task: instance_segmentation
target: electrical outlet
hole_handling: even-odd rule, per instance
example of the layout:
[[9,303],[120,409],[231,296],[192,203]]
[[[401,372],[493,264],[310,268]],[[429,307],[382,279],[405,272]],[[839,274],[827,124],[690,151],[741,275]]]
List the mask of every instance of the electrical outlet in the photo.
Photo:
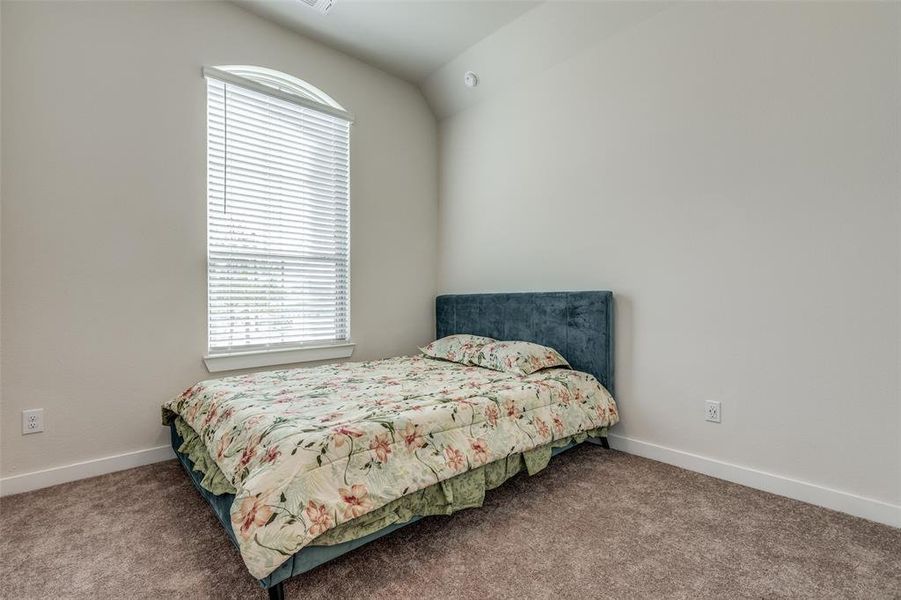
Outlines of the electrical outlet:
[[706,401],[705,406],[705,420],[710,422],[721,423],[721,403],[718,401]]
[[44,426],[43,409],[31,409],[22,411],[22,435],[44,432]]

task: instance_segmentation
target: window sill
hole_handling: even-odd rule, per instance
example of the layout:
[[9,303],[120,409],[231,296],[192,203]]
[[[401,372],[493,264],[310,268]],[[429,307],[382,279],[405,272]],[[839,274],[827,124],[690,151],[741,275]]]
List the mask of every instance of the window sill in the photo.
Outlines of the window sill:
[[350,341],[343,343],[273,350],[265,350],[204,356],[204,362],[208,371],[212,373],[226,371],[250,368],[346,358],[351,356],[356,345]]

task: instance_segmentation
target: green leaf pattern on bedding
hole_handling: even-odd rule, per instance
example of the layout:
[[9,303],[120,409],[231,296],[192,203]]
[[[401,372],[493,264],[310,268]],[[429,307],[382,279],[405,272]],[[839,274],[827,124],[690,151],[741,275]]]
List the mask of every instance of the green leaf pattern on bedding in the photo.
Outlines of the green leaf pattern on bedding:
[[611,395],[589,374],[563,369],[549,369],[523,377],[419,356],[258,373],[200,382],[163,406],[165,424],[178,414],[201,437],[212,459],[237,492],[230,514],[243,559],[252,575],[261,579],[315,538],[345,522],[358,518],[403,496],[447,480],[463,472],[583,432],[613,425],[619,418]]
[[193,470],[203,474],[200,484],[203,488],[217,495],[229,493],[233,495],[236,491],[233,485],[228,480],[211,457],[199,435],[179,417],[174,420],[175,428],[183,441],[177,451],[187,455],[193,464]]
[[[553,449],[585,441],[589,436],[601,437],[606,435],[606,427],[559,439],[520,454],[513,454],[417,491],[409,493],[362,516],[340,524],[315,538],[309,546],[327,546],[355,540],[397,523],[404,523],[415,517],[446,515],[469,508],[482,506],[486,492],[499,486],[512,477],[524,470],[533,475],[543,470],[550,461]],[[175,421],[175,425],[184,441],[179,448],[180,452],[187,454],[194,464],[194,470],[205,474],[200,486],[215,494],[234,493],[234,488],[227,482],[224,490],[215,483],[226,478],[212,460],[198,435],[179,416]]]

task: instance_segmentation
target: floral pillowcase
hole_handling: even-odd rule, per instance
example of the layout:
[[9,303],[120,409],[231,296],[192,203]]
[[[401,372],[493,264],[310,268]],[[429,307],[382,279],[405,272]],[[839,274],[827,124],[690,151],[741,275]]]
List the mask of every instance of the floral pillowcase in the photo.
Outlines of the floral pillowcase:
[[459,363],[466,365],[473,364],[473,360],[483,346],[496,341],[492,338],[465,334],[458,334],[441,338],[419,349],[427,356]]
[[570,367],[569,363],[553,348],[523,341],[505,341],[489,343],[482,346],[473,360],[472,364],[499,371],[525,376],[540,370],[556,366]]

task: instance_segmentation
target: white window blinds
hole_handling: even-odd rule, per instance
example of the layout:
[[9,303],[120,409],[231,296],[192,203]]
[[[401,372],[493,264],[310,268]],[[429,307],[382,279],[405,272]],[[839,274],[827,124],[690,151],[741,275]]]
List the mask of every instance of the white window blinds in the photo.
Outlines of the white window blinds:
[[279,349],[348,341],[350,336],[349,271],[349,121],[329,107],[319,111],[307,98],[294,101],[284,91],[274,89],[269,94],[261,84],[240,85],[234,76],[217,78],[207,73],[208,95],[208,315],[209,349],[210,355],[269,349]]

